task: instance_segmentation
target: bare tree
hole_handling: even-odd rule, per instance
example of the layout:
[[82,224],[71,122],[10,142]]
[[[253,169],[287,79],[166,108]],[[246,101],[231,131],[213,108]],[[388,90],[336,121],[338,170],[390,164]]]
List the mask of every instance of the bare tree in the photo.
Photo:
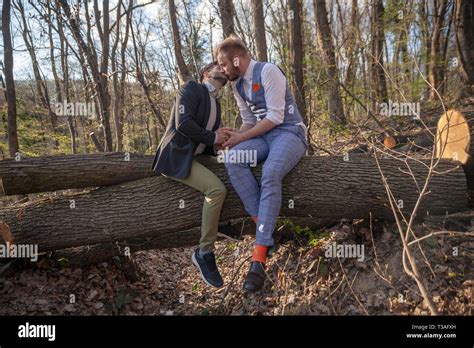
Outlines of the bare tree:
[[293,77],[292,89],[295,97],[297,106],[302,115],[306,115],[306,109],[304,95],[305,97],[303,69],[303,45],[301,25],[302,19],[302,1],[300,0],[288,1],[289,7],[289,11],[288,15],[290,30],[290,64]]
[[174,0],[169,0],[169,11],[170,19],[173,35],[174,49],[175,57],[177,64],[178,68],[178,72],[181,82],[185,83],[186,82],[193,79],[190,73],[183,56],[180,36],[179,29],[176,16],[176,8]]
[[235,33],[234,26],[234,6],[232,0],[218,0],[218,4],[223,31],[223,36],[225,38]]
[[463,83],[463,87],[460,92],[460,97],[472,95],[474,94],[474,2],[467,0],[456,0],[455,20],[457,51],[460,77]]
[[[59,0],[62,8],[69,22],[70,28],[73,35],[88,64],[91,71],[91,76],[94,82],[94,87],[99,100],[101,121],[105,137],[105,142],[104,151],[113,151],[112,135],[110,125],[110,95],[108,89],[108,74],[109,44],[110,31],[109,22],[109,0],[104,0],[103,5],[102,24],[97,20],[98,31],[102,46],[102,57],[100,67],[96,51],[94,46],[91,32],[90,17],[87,2],[85,7],[86,11],[87,35],[88,43],[85,42],[81,32],[80,25],[76,16],[72,14],[67,0]],[[94,6],[95,8],[96,18],[100,18],[97,1],[95,0]]]
[[334,48],[332,40],[332,33],[329,24],[325,0],[313,0],[317,30],[317,41],[322,55],[322,59],[326,67],[328,80],[327,85],[327,92],[330,120],[337,123],[345,123],[346,121],[342,101],[339,90],[339,79],[335,56]]
[[166,125],[162,114],[159,108],[156,104],[154,100],[152,95],[152,91],[150,86],[146,80],[145,75],[143,71],[142,65],[146,63],[146,58],[144,54],[144,49],[139,47],[138,39],[135,34],[135,31],[133,27],[133,23],[130,24],[130,29],[133,46],[133,57],[135,65],[136,76],[138,81],[142,87],[146,98],[151,109],[162,130],[166,129]]
[[17,132],[17,118],[16,99],[16,95],[13,71],[13,51],[10,27],[10,17],[11,7],[10,0],[3,0],[2,15],[2,28],[4,51],[4,70],[6,87],[7,103],[8,110],[7,115],[7,133],[9,150],[10,156],[14,157],[19,150],[19,146]]
[[348,87],[350,87],[354,81],[355,77],[358,50],[359,48],[360,32],[359,25],[358,2],[357,0],[352,0],[351,13],[351,26],[347,42],[348,47],[347,52],[348,63],[344,80],[344,84]]
[[264,62],[268,61],[267,46],[266,42],[265,27],[265,23],[263,7],[263,0],[252,0],[252,18],[253,30],[255,34],[256,47],[257,59]]
[[432,87],[430,91],[429,99],[433,100],[438,98],[435,89],[439,92],[442,92],[441,87],[444,81],[444,63],[442,57],[441,36],[446,13],[447,11],[447,0],[440,0],[439,4],[437,7],[438,1],[433,1],[433,8],[435,20],[431,38],[431,48],[429,64],[429,68],[428,79]]
[[371,67],[370,71],[372,83],[373,83],[376,91],[375,97],[377,102],[388,102],[388,96],[386,79],[385,75],[383,53],[385,40],[384,25],[383,18],[384,20],[384,6],[382,0],[374,0],[372,3],[371,32],[372,34],[370,59]]

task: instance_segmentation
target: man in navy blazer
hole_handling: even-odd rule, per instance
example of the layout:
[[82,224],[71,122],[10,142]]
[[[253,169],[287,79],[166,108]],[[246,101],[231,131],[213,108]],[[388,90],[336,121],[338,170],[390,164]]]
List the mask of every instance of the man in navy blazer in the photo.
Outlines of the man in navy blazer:
[[223,281],[216,265],[215,256],[213,251],[218,232],[220,212],[226,196],[226,188],[219,178],[204,165],[196,160],[196,156],[200,156],[203,163],[216,162],[216,151],[228,138],[221,127],[220,106],[217,94],[222,87],[227,83],[227,78],[220,70],[216,63],[211,63],[204,68],[201,73],[200,83],[189,81],[178,91],[176,98],[166,130],[157,149],[152,166],[153,171],[185,184],[204,193],[202,216],[200,246],[192,253],[192,261],[198,268],[204,283],[216,287],[223,287]]

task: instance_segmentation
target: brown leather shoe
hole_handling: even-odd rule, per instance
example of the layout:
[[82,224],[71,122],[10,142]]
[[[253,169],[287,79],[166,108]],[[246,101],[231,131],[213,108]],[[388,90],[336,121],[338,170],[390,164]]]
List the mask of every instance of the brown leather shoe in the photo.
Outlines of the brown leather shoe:
[[244,290],[249,293],[255,293],[263,289],[264,284],[266,275],[265,272],[265,264],[257,261],[252,261],[250,267],[250,268],[243,285]]

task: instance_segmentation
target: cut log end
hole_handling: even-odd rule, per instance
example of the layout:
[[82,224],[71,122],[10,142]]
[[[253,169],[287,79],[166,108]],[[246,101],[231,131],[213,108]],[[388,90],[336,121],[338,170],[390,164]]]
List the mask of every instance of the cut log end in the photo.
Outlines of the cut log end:
[[466,164],[469,158],[470,134],[469,126],[463,114],[456,110],[449,110],[441,116],[438,122],[437,128],[436,145],[436,158],[446,158],[461,162],[462,164]]
[[392,136],[389,136],[385,137],[383,142],[385,146],[389,149],[393,149],[397,144],[397,143],[396,139]]
[[0,222],[0,229],[2,237],[5,243],[9,243],[12,244],[14,243],[14,239],[12,235],[9,227],[5,222],[1,221]]

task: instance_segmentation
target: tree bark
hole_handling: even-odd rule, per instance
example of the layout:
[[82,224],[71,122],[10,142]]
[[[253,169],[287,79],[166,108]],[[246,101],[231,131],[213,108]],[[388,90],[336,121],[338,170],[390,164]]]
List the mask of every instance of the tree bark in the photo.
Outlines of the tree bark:
[[[8,225],[16,244],[37,244],[40,251],[49,251],[85,245],[103,244],[137,238],[161,238],[160,243],[169,247],[180,244],[181,232],[200,225],[203,199],[201,193],[187,186],[166,178],[158,176],[102,188],[86,193],[29,203],[0,210],[0,220]],[[364,156],[351,156],[347,162],[341,157],[306,157],[286,176],[283,186],[281,216],[298,216],[337,221],[343,218],[368,218],[370,212],[375,219],[393,219],[375,159]],[[423,198],[418,213],[418,217],[458,212],[467,209],[466,180],[462,168],[456,166],[455,162],[442,160],[436,169],[440,174],[435,174],[431,181],[429,195]],[[409,160],[410,172],[404,162],[388,159],[380,159],[380,164],[397,201],[403,203],[402,211],[408,214],[416,203],[419,189],[427,176],[429,159],[422,162]],[[223,165],[217,164],[209,168],[223,181],[229,191],[221,214],[223,222],[248,216],[240,200],[232,188]],[[256,177],[260,177],[261,165],[255,169]]]
[[[442,96],[442,91],[441,86],[444,79],[444,63],[442,58],[441,41],[441,32],[443,28],[444,19],[447,7],[447,0],[441,0],[439,4],[439,8],[433,5],[433,9],[435,13],[435,17],[433,30],[431,40],[431,48],[428,79],[431,85],[430,94],[430,100],[435,100],[439,99],[437,92]],[[438,2],[434,2],[435,5]]]
[[19,150],[19,145],[17,131],[16,95],[13,71],[13,51],[10,27],[10,16],[11,7],[10,0],[4,0],[2,10],[2,29],[4,56],[4,68],[6,89],[7,107],[8,108],[7,115],[7,132],[9,152],[11,157],[14,157]]
[[327,78],[328,76],[327,88],[329,115],[330,119],[334,122],[344,124],[346,121],[342,101],[339,90],[339,79],[335,56],[334,48],[332,40],[332,35],[328,20],[328,15],[325,0],[314,0],[314,5],[317,30],[317,40],[322,53],[322,58],[327,70]]
[[[167,239],[165,240],[159,236],[140,238],[135,238],[113,243],[112,242],[78,247],[73,247],[47,253],[48,260],[54,264],[62,266],[82,266],[107,261],[118,257],[120,261],[126,260],[136,252],[146,250],[184,247],[188,247],[192,245],[198,245],[200,237],[200,227],[196,227],[188,230],[181,231],[179,239],[173,240]],[[303,226],[315,230],[331,224],[331,221],[327,221],[313,218],[289,217],[292,223],[298,226]],[[241,236],[248,235],[255,235],[256,227],[251,218],[232,220],[232,226],[241,232]],[[289,239],[294,239],[294,232],[290,229],[283,226],[273,235],[278,244]],[[218,240],[223,237],[218,236]]]
[[[306,113],[304,85],[303,66],[303,42],[301,26],[302,20],[302,5],[301,0],[297,0],[293,1],[289,1],[290,47],[290,59],[292,72],[294,80],[292,87],[298,109],[304,117],[305,117]],[[308,119],[305,118],[305,123],[309,125]]]
[[52,191],[74,188],[82,188],[108,186],[149,177],[154,175],[151,169],[153,156],[131,153],[129,159],[125,153],[113,152],[111,153],[101,153],[23,158],[19,161],[8,159],[0,162],[0,179],[3,183],[0,187],[0,193],[3,185],[4,195],[14,195]]
[[376,93],[375,97],[377,102],[388,102],[388,98],[387,85],[385,76],[384,65],[383,52],[385,40],[384,25],[384,6],[382,0],[374,0],[372,3],[372,11],[371,30],[372,34],[371,47],[371,73],[372,81],[376,89]]
[[459,70],[463,86],[460,92],[460,97],[469,96],[474,95],[474,3],[469,0],[456,0],[455,22],[457,47]]
[[351,9],[351,30],[348,36],[347,53],[347,57],[348,61],[347,68],[344,80],[344,85],[351,89],[355,79],[357,67],[360,35],[358,8],[358,0],[352,0]]
[[232,34],[235,34],[234,23],[234,8],[232,0],[218,0],[218,5],[223,31],[223,37],[226,38]]
[[263,7],[263,0],[252,0],[252,18],[253,30],[255,34],[256,50],[257,56],[257,60],[260,61],[267,62],[268,60],[267,48],[265,30],[265,21]]
[[177,63],[179,76],[182,83],[186,83],[188,81],[193,79],[190,73],[183,56],[180,36],[179,29],[176,16],[176,9],[175,5],[174,0],[169,0],[169,13],[173,36],[174,49],[175,57]]

